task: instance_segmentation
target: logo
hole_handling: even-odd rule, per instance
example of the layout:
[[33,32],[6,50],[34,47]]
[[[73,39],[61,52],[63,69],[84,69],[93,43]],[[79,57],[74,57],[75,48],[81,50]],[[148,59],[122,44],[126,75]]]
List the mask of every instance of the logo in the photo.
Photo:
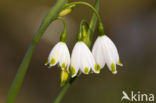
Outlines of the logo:
[[131,92],[129,95],[124,91],[122,91],[122,95],[123,95],[121,99],[121,101],[125,100],[130,101],[134,102],[133,101],[137,102],[138,101],[139,102],[141,101],[144,102],[142,101],[147,102],[153,102],[155,100],[154,96],[155,98],[154,94],[150,93],[150,94],[141,93],[140,91],[136,92],[132,91]]

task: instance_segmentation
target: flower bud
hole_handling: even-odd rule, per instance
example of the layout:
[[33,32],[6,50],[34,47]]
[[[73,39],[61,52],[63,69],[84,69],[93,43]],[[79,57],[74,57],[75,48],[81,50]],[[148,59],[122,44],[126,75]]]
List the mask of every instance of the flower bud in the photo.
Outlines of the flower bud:
[[61,87],[64,86],[64,85],[68,79],[69,76],[67,71],[66,70],[62,70],[61,73]]
[[75,7],[75,5],[70,5],[66,4],[66,5],[59,14],[58,16],[64,16],[68,14],[72,11],[73,7]]
[[65,9],[60,12],[59,15],[60,16],[64,16],[70,13],[72,10],[70,7],[69,9]]

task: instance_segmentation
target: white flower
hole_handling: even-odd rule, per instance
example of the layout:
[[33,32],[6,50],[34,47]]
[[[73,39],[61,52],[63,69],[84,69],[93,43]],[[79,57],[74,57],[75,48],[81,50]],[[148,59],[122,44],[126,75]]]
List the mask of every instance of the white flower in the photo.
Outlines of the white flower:
[[57,64],[59,64],[62,69],[63,70],[67,68],[68,69],[70,65],[70,56],[68,48],[66,44],[67,43],[62,42],[58,42],[51,51],[49,55],[48,59],[45,65],[48,65],[49,63],[49,67],[53,66]]
[[113,74],[116,74],[117,72],[116,68],[116,64],[120,65],[121,67],[122,65],[120,61],[119,56],[117,49],[115,45],[112,41],[108,36],[104,35],[105,36],[99,36],[95,42],[93,46],[92,52],[95,58],[97,65],[99,65],[101,69],[102,68],[103,68],[105,64],[106,63],[110,71],[112,71]]
[[71,71],[72,77],[75,77],[77,75],[78,71],[79,71],[85,74],[90,74],[88,73],[92,71],[91,70],[96,73],[99,73],[100,68],[97,68],[95,60],[91,52],[87,46],[84,42],[80,41],[81,42],[77,42],[74,47],[72,52],[71,59]]

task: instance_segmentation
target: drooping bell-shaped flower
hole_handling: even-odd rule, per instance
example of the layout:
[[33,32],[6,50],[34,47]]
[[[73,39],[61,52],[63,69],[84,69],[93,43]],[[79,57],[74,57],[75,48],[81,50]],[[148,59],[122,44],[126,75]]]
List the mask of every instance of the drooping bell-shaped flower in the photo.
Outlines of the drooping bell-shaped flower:
[[72,52],[71,59],[71,71],[72,77],[75,77],[79,71],[81,74],[81,72],[85,74],[88,74],[92,71],[96,73],[99,73],[100,72],[100,68],[97,67],[95,60],[91,52],[85,43],[81,41],[78,41],[75,45]]
[[49,67],[51,67],[57,64],[59,64],[59,65],[61,68],[63,70],[67,68],[68,69],[70,65],[70,56],[68,48],[65,42],[58,42],[51,51],[48,58],[47,62],[44,64],[47,65],[49,64]]
[[109,37],[105,35],[101,36],[98,36],[98,37],[95,42],[92,49],[92,52],[96,61],[97,65],[101,67],[99,68],[103,68],[105,66],[105,62],[106,63],[110,71],[114,74],[118,73],[117,72],[116,68],[116,64],[120,65],[121,67],[122,65],[120,61],[119,56],[117,49],[115,45]]

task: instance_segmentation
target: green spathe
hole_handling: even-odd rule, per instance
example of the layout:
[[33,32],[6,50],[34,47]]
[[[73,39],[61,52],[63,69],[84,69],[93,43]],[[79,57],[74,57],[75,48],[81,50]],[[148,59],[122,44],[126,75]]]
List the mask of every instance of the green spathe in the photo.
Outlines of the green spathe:
[[76,5],[74,4],[71,5],[67,3],[60,13],[59,12],[59,16],[64,16],[68,14],[69,14]]
[[68,14],[73,10],[69,8],[70,9],[66,9],[60,12],[59,15],[60,16],[64,16]]

